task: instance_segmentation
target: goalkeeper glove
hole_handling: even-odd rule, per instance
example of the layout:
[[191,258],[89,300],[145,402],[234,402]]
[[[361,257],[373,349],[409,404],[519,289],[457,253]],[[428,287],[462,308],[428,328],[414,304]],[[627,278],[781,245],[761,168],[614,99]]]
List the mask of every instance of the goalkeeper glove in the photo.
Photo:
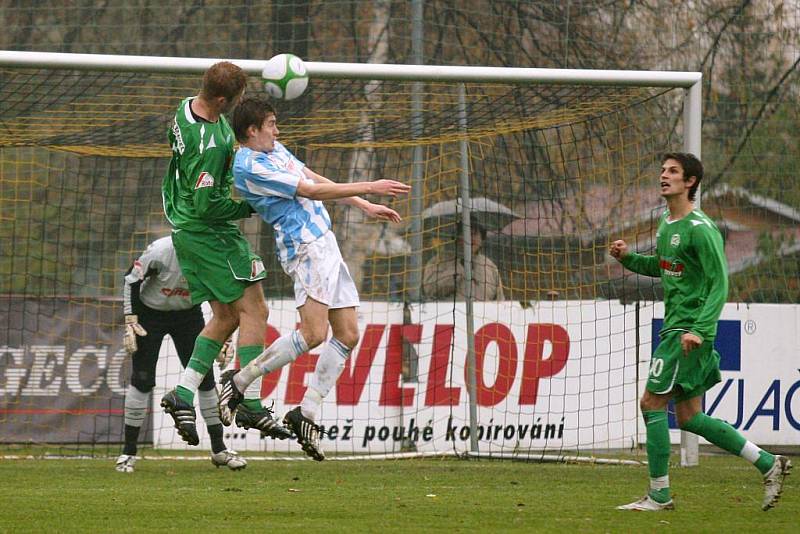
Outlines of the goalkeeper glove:
[[220,371],[222,371],[234,360],[236,353],[235,343],[234,345],[232,338],[228,338],[223,345],[216,359]]
[[123,340],[123,344],[126,351],[131,355],[137,350],[137,341],[136,336],[146,336],[147,332],[138,322],[138,315],[125,315],[125,331]]

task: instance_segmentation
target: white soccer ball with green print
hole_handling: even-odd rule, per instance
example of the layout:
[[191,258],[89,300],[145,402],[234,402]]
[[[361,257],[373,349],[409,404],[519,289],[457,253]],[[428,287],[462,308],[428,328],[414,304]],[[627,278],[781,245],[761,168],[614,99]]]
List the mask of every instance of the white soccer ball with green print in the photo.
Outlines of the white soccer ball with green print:
[[274,98],[284,100],[291,100],[301,96],[308,86],[308,78],[307,71],[302,59],[292,54],[279,54],[268,60],[262,72],[265,88],[269,95]]

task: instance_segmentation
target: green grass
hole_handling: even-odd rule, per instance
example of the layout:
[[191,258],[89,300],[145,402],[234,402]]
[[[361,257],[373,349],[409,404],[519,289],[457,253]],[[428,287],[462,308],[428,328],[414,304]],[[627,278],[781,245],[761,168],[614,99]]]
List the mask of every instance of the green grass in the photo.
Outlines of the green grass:
[[800,513],[800,489],[789,476],[779,507],[767,513],[760,511],[762,488],[757,471],[741,459],[725,456],[703,457],[699,468],[670,470],[677,511],[644,514],[618,511],[613,508],[643,495],[648,481],[646,467],[538,464],[505,461],[440,459],[378,461],[252,461],[243,472],[216,469],[207,461],[141,460],[134,474],[115,473],[112,460],[0,460],[0,532],[61,532],[224,531],[265,529],[329,531],[455,531],[466,532],[531,531],[611,532],[630,531],[753,532],[796,532]]

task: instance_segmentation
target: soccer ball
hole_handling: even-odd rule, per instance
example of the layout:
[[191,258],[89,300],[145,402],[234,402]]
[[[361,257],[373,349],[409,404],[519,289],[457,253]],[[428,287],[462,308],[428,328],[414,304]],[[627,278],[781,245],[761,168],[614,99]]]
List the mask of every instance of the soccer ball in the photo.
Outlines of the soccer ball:
[[266,90],[273,98],[285,100],[292,100],[302,95],[308,84],[308,78],[306,68],[302,60],[293,54],[279,54],[268,60],[262,72]]

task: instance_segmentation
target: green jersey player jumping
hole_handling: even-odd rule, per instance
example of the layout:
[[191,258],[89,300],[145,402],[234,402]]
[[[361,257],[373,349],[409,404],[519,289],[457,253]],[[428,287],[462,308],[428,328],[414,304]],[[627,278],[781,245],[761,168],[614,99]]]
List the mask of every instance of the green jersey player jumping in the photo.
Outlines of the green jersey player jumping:
[[[254,253],[234,221],[251,216],[253,212],[248,203],[231,199],[234,133],[223,114],[231,111],[244,93],[247,77],[241,68],[229,62],[218,62],[205,71],[200,94],[181,101],[168,133],[172,156],[162,189],[165,214],[173,228],[172,239],[181,270],[187,281],[193,305],[208,300],[214,315],[196,338],[194,349],[178,386],[162,398],[161,405],[172,418],[181,437],[191,445],[199,444],[193,403],[195,394],[225,342],[238,326],[238,354],[242,367],[262,353],[267,312],[263,292],[259,283],[266,275],[261,259]],[[259,429],[263,435],[281,439],[292,435],[272,417],[272,412],[261,405],[260,380],[246,391],[242,407],[237,411],[236,422],[241,427]]]
[[623,240],[613,241],[609,253],[627,268],[637,273],[660,278],[664,292],[665,320],[660,334],[661,342],[653,355],[645,391],[640,403],[646,426],[650,487],[649,493],[639,500],[617,508],[624,510],[657,511],[673,509],[668,473],[670,442],[666,408],[669,401],[674,399],[677,421],[682,430],[694,433],[723,449],[751,461],[764,477],[765,490],[762,509],[766,511],[773,507],[780,497],[784,479],[792,466],[788,458],[770,454],[746,439],[727,422],[707,416],[702,410],[703,393],[720,381],[719,355],[713,348],[718,320],[728,294],[728,277],[722,237],[717,227],[702,211],[694,208],[693,201],[703,174],[702,164],[694,155],[686,153],[671,153],[663,155],[660,182],[661,194],[668,204],[657,231],[656,255],[633,254]]

